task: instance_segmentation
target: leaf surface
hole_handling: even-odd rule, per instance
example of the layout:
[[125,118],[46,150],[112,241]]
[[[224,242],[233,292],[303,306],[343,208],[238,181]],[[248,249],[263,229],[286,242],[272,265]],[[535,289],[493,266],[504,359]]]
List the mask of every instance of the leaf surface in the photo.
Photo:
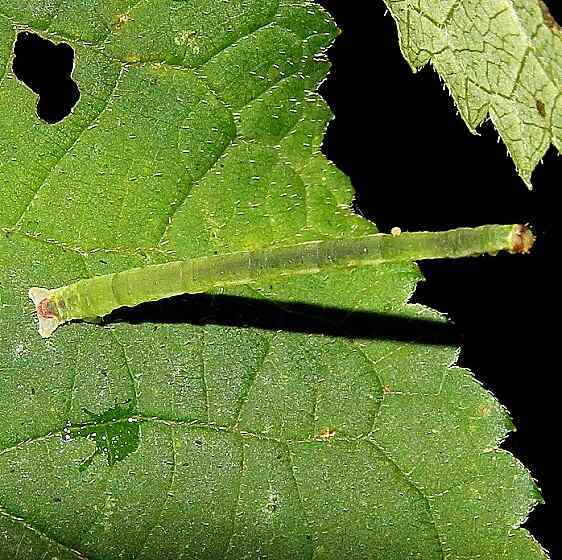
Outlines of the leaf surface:
[[[434,312],[406,303],[421,275],[414,265],[400,264],[275,282],[215,295],[215,301],[193,297],[151,307],[146,318],[100,325],[74,324],[47,341],[38,337],[26,291],[32,285],[55,287],[86,277],[164,261],[285,243],[374,232],[374,226],[351,212],[352,190],[348,180],[319,151],[331,111],[314,91],[328,72],[324,52],[337,33],[328,14],[308,0],[241,0],[52,2],[7,0],[0,16],[0,126],[0,501],[0,559],[239,558],[532,559],[546,557],[521,524],[540,497],[528,472],[498,445],[512,427],[505,410],[463,369],[454,367],[457,349],[377,332],[357,339],[243,325],[248,303],[226,308],[236,326],[220,325],[226,295],[262,301],[302,302],[412,320],[445,321]],[[82,95],[70,116],[54,126],[36,116],[37,96],[12,74],[13,45],[22,29],[71,45],[76,57],[73,75]],[[277,312],[282,323],[290,314],[281,307]]]
[[530,186],[532,173],[552,144],[562,153],[562,30],[542,0],[448,0],[437,2],[430,0],[385,0],[398,25],[402,53],[415,71],[431,63],[449,89],[469,129],[473,132],[489,117],[496,128],[524,181]]

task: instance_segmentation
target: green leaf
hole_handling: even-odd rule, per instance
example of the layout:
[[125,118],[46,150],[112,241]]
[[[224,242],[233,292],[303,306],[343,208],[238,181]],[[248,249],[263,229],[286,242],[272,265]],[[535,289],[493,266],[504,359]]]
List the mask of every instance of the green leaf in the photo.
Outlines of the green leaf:
[[473,133],[489,117],[498,131],[516,165],[518,172],[525,182],[530,186],[532,173],[552,143],[562,153],[562,31],[542,0],[447,0],[436,2],[429,0],[384,0],[398,25],[402,53],[415,71],[431,63],[447,85],[467,126]]
[[[59,287],[80,278],[152,263],[276,244],[370,233],[375,227],[351,211],[352,189],[348,179],[319,152],[330,112],[315,90],[328,71],[324,52],[337,34],[326,12],[308,0],[238,0],[57,2],[6,0],[0,18],[0,60],[5,71],[0,84],[0,370],[0,559],[249,558],[539,559],[546,556],[521,525],[540,496],[528,472],[498,445],[513,427],[503,407],[465,370],[454,366],[457,349],[381,335],[361,339],[213,324],[213,317],[226,303],[218,297],[197,321],[197,297],[173,304],[181,319],[108,323],[105,327],[77,323],[46,342],[38,336],[26,290],[31,286]],[[407,302],[421,275],[415,265],[399,264],[281,281],[225,293],[265,301],[302,302],[417,320],[445,321],[437,313]],[[11,74],[12,54],[17,32],[27,28],[55,42],[67,41],[77,54],[73,74],[82,96],[70,116],[53,126],[36,117],[36,95]]]

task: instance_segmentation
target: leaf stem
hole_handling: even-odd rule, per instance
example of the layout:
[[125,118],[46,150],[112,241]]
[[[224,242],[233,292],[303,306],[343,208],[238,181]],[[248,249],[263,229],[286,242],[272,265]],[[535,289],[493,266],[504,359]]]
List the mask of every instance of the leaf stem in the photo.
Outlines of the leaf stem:
[[59,325],[70,320],[82,320],[105,316],[120,307],[133,307],[145,302],[154,301],[187,293],[197,293],[267,280],[310,274],[337,269],[379,265],[388,262],[459,258],[507,251],[513,253],[528,253],[534,242],[534,236],[527,227],[520,225],[488,225],[475,228],[462,228],[441,232],[401,232],[394,229],[392,234],[375,234],[362,237],[315,241],[286,246],[275,246],[252,251],[205,257],[137,268],[114,274],[92,277],[58,289],[30,288],[29,295],[35,304],[39,320],[39,333],[45,337],[50,336]]

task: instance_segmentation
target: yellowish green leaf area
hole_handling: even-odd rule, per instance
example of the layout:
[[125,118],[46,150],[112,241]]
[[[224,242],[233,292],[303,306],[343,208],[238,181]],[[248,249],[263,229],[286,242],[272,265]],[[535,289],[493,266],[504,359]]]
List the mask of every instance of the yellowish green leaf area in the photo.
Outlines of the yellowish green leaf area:
[[469,129],[474,132],[489,116],[506,146],[523,180],[530,186],[533,171],[552,144],[562,153],[562,30],[542,0],[389,0],[384,0],[398,25],[403,54],[415,71],[431,63],[448,87]]
[[[348,180],[319,151],[331,112],[315,91],[328,72],[325,51],[337,34],[331,18],[310,0],[28,0],[3,0],[0,19],[0,438],[0,559],[340,559],[537,559],[546,557],[521,524],[541,498],[527,470],[498,446],[513,427],[505,410],[466,370],[453,366],[458,349],[381,336],[359,339],[185,322],[74,324],[47,341],[38,337],[27,289],[33,285],[51,287],[144,264],[278,244],[372,233],[374,226],[351,212],[352,189]],[[293,301],[443,322],[434,312],[406,302],[421,277],[415,265],[401,264],[287,280],[227,292],[263,300]],[[36,116],[37,96],[12,74],[13,46],[19,31],[28,29],[56,43],[67,42],[75,51],[74,78],[82,95],[70,116],[54,126]]]

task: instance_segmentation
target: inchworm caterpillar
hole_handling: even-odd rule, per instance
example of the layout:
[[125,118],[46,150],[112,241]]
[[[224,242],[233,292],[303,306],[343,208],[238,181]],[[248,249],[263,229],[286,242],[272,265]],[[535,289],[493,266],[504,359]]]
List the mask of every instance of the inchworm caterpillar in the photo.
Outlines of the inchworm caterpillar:
[[34,287],[29,290],[29,296],[35,304],[39,322],[39,334],[49,338],[59,325],[72,320],[86,320],[104,316],[121,307],[133,307],[139,304],[188,293],[201,293],[217,288],[248,284],[270,279],[317,273],[333,269],[374,265],[390,262],[463,257],[503,251],[526,254],[534,243],[534,236],[527,227],[519,225],[490,225],[476,228],[463,228],[442,232],[421,232],[385,234],[375,234],[361,237],[308,242],[287,246],[277,246],[250,251],[178,261],[132,269],[127,271],[84,279],[70,285],[51,290]]

